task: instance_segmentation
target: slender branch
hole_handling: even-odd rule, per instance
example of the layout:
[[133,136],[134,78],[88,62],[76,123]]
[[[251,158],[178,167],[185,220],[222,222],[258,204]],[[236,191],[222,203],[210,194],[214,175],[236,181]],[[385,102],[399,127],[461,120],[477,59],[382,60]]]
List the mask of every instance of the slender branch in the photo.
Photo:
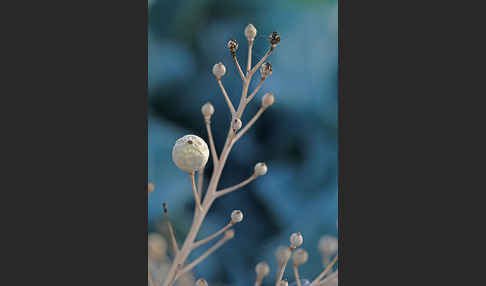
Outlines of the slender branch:
[[271,46],[269,49],[256,65],[252,68],[248,74],[248,78],[251,78],[256,71],[263,63],[273,51],[273,49]]
[[231,187],[226,188],[222,190],[220,190],[216,192],[216,196],[219,197],[225,195],[242,187],[246,185],[252,181],[257,177],[254,173],[250,177],[243,181],[238,184]]
[[193,191],[196,203],[196,207],[200,210],[202,211],[202,209],[200,199],[195,182],[195,177],[194,172],[191,172],[190,174],[192,186]]
[[[279,286],[279,282],[282,280],[284,272],[285,272],[286,266],[290,258],[290,256],[286,258],[280,269],[279,275],[277,277],[276,281],[275,286]],[[289,249],[293,252],[294,249],[292,248]]]
[[[318,283],[317,286],[326,286],[327,283],[330,282],[334,279],[336,279],[336,276],[338,276],[338,272],[336,271],[330,274],[323,280]],[[334,285],[333,283],[329,285]]]
[[247,75],[248,73],[251,69],[252,56],[252,52],[253,40],[249,40],[248,58],[247,65]]
[[336,256],[329,265],[325,268],[323,272],[322,272],[313,280],[309,286],[313,286],[317,284],[319,281],[323,279],[325,275],[329,273],[332,269],[333,266],[336,262],[338,258],[338,255],[336,255]]
[[262,85],[265,79],[266,78],[261,78],[258,84],[255,89],[246,100],[246,103],[249,103],[253,98],[256,94]]
[[205,168],[204,167],[198,171],[198,183],[197,185],[198,189],[198,193],[201,198],[202,196],[202,188],[204,180],[204,172]]
[[193,244],[192,249],[194,249],[212,240],[220,235],[233,226],[234,224],[230,222],[231,223],[229,223],[218,231],[213,234],[209,236],[204,239],[198,241],[194,243]]
[[251,127],[261,115],[264,111],[267,108],[261,107],[260,108],[258,111],[251,120],[247,123],[245,127],[240,130],[233,139],[233,142],[235,142]]
[[171,240],[172,248],[174,252],[174,256],[176,256],[178,254],[179,250],[177,243],[172,225],[170,219],[168,215],[168,211],[166,203],[163,203],[163,210],[167,218],[168,227],[170,239]]
[[176,280],[183,274],[189,271],[196,266],[211,254],[214,252],[226,242],[231,239],[225,235],[223,238],[222,238],[214,245],[199,257],[191,263],[189,264],[180,271],[177,275],[175,280]]
[[[211,128],[210,120],[205,120],[206,124],[206,127],[208,135],[210,146],[211,152],[213,159],[213,164],[215,168],[219,163],[218,155],[217,154],[213,137],[212,133]],[[199,188],[203,188],[202,187],[200,183]]]
[[221,79],[218,79],[217,81],[221,89],[226,101],[232,115],[236,114],[235,113],[235,109],[224,87],[221,81]]
[[297,284],[297,286],[301,286],[300,277],[298,269],[298,265],[294,264],[293,267],[294,274]]
[[[191,227],[179,252],[174,259],[164,282],[162,286],[172,286],[183,273],[190,270],[198,263],[207,257],[210,253],[214,251],[230,238],[225,235],[221,240],[216,243],[213,247],[195,261],[181,270],[180,269],[185,263],[191,252],[193,244],[207,213],[214,201],[218,196],[216,193],[221,175],[234,143],[234,139],[238,139],[256,120],[260,116],[264,109],[261,109],[247,125],[246,127],[235,136],[234,132],[229,127],[228,135],[220,155],[218,165],[214,169],[205,194],[203,202],[199,202],[203,205],[203,208],[195,212],[193,221]],[[235,54],[233,57],[243,82],[242,85],[242,91],[239,106],[236,112],[220,80],[218,82],[228,105],[232,113],[232,117],[241,118],[247,104],[246,100],[248,93],[248,89],[251,78],[257,69],[259,69],[268,56],[272,53],[274,48],[270,48],[260,61],[244,76]],[[231,229],[226,232],[233,231]]]
[[234,60],[238,70],[241,77],[242,81],[246,81],[246,78],[244,74],[238,61],[235,53],[233,53],[232,56]]

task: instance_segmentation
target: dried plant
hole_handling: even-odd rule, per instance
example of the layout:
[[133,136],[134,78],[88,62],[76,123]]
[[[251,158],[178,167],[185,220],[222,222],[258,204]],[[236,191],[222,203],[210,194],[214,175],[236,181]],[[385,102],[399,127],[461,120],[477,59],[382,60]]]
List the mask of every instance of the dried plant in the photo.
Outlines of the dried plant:
[[[254,25],[250,24],[245,28],[244,33],[249,45],[246,70],[243,70],[237,58],[238,43],[232,38],[227,44],[227,48],[230,52],[242,81],[242,92],[239,104],[236,109],[222,83],[222,78],[226,73],[226,66],[220,62],[213,66],[212,72],[227,104],[232,117],[229,126],[226,141],[220,154],[218,156],[211,129],[211,118],[214,113],[214,108],[211,103],[207,103],[201,107],[208,135],[209,147],[203,139],[195,135],[187,135],[177,140],[172,153],[173,162],[182,170],[188,173],[192,187],[195,202],[194,219],[182,246],[178,247],[170,221],[168,221],[171,244],[174,251],[174,255],[171,265],[162,286],[170,286],[200,263],[212,253],[234,237],[235,233],[232,227],[243,219],[243,214],[240,210],[233,211],[228,224],[215,233],[205,238],[196,240],[199,231],[208,211],[216,199],[228,194],[246,185],[258,177],[266,174],[267,170],[266,164],[262,162],[256,164],[253,173],[249,178],[234,186],[218,190],[219,181],[228,157],[233,146],[249,129],[253,125],[266,109],[274,103],[274,94],[268,93],[262,97],[261,107],[251,120],[243,126],[241,119],[247,105],[251,103],[263,83],[272,73],[272,65],[265,61],[275,49],[280,41],[280,36],[275,31],[270,35],[269,40],[270,44],[267,53],[252,67],[252,48],[257,31]],[[222,235],[216,243],[200,256],[190,263],[185,262],[193,250],[212,241]],[[210,152],[213,162],[213,172],[204,196],[202,190],[204,175],[204,168],[209,158]],[[255,89],[248,95],[251,80],[258,70],[260,70],[260,79]],[[196,184],[195,176],[198,172],[198,183]],[[149,191],[153,190],[155,186],[149,185]]]
[[[274,96],[271,92],[264,94],[261,100],[261,106],[255,115],[243,126],[241,119],[248,104],[252,102],[263,83],[272,73],[272,66],[269,62],[265,62],[280,42],[280,35],[274,31],[269,37],[269,48],[262,58],[252,67],[252,46],[258,30],[251,23],[243,30],[248,42],[248,55],[246,69],[242,69],[237,58],[238,43],[233,38],[228,42],[226,47],[230,52],[242,81],[242,91],[240,101],[236,110],[221,80],[226,73],[226,66],[220,62],[213,66],[212,71],[218,85],[231,114],[232,118],[229,123],[227,137],[220,154],[217,152],[211,129],[211,118],[215,111],[213,105],[209,102],[203,105],[201,109],[206,127],[209,145],[201,138],[195,135],[187,135],[177,140],[172,151],[172,158],[177,167],[188,174],[194,197],[195,203],[194,215],[192,224],[182,246],[178,247],[173,228],[167,214],[167,205],[163,205],[166,214],[171,247],[173,251],[173,257],[171,262],[165,254],[167,243],[163,243],[160,237],[154,236],[149,239],[149,286],[171,286],[178,281],[178,285],[188,286],[191,281],[191,270],[228,241],[234,237],[235,233],[233,226],[243,220],[243,213],[239,210],[235,210],[231,213],[229,222],[218,231],[208,237],[197,240],[197,235],[208,212],[215,200],[245,186],[257,178],[267,173],[267,165],[262,162],[256,163],[252,175],[248,178],[236,185],[222,189],[218,189],[219,181],[228,157],[233,146],[255,123],[265,110],[274,103]],[[302,286],[298,277],[297,263],[304,263],[308,254],[303,249],[294,250],[302,244],[303,238],[300,233],[295,233],[290,237],[291,245],[284,250],[285,256],[281,262],[275,286],[287,286],[282,277],[292,253],[294,253],[294,269],[298,286]],[[213,171],[204,196],[202,191],[204,176],[204,170],[209,158],[210,153],[213,161]],[[219,237],[218,241],[201,255],[190,263],[185,262],[193,250],[209,243]],[[329,286],[321,281],[330,271],[337,258],[312,282],[311,286]],[[257,266],[257,280],[254,286],[259,286],[263,277],[267,275],[269,271],[268,265],[261,264]],[[251,80],[258,70],[260,74],[258,83],[254,90],[248,95]],[[198,286],[208,286],[207,282],[203,279],[199,279],[194,283]],[[154,191],[154,185],[148,184],[149,193]],[[198,181],[196,185],[196,171],[198,175]]]
[[[292,268],[295,281],[295,286],[338,286],[338,271],[333,271],[333,270],[338,258],[337,253],[338,250],[337,239],[330,236],[323,236],[319,242],[319,249],[322,255],[323,261],[327,261],[323,258],[334,257],[331,262],[323,262],[323,270],[312,282],[300,278],[299,267],[307,262],[309,255],[304,248],[297,248],[303,244],[303,237],[301,233],[293,233],[290,237],[290,246],[282,246],[277,249],[276,254],[278,268],[275,282],[275,286],[288,286],[287,280],[283,280],[283,278],[287,265],[292,257]],[[255,286],[260,286],[264,278],[269,275],[270,269],[269,264],[263,261],[257,264],[255,268],[256,275]]]

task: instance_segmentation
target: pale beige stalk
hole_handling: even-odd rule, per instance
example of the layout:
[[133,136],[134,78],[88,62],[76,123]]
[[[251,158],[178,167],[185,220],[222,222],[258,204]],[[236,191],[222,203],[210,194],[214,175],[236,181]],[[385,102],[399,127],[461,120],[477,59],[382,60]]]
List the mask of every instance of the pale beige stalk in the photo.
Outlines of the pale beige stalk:
[[193,249],[205,244],[217,237],[229,229],[234,225],[232,222],[231,222],[226,225],[226,226],[222,228],[218,231],[204,239],[198,241],[193,244]]
[[[283,263],[276,280],[275,286],[279,286],[281,279],[282,281],[283,275],[284,273],[289,260],[291,256],[288,257],[287,256]],[[290,249],[293,253],[294,248],[291,247]]]
[[[214,166],[207,190],[200,208],[196,208],[192,224],[188,234],[181,248],[175,257],[165,280],[162,286],[171,286],[184,273],[190,270],[221,246],[229,239],[226,235],[211,248],[206,252],[191,263],[184,267],[186,260],[191,252],[198,243],[195,240],[202,224],[215,199],[230,192],[226,189],[223,194],[217,192],[218,184],[227,159],[234,144],[239,137],[250,127],[266,108],[261,108],[255,117],[239,132],[236,138],[230,124],[226,140],[218,160],[216,153],[212,147]],[[248,91],[252,76],[270,54],[274,48],[270,48],[262,59],[251,69],[247,68],[248,71],[245,77],[236,57],[233,57],[242,81],[242,92],[240,101],[236,112],[227,93],[222,84],[220,79],[217,80],[233,117],[241,118],[247,104],[247,99]],[[240,187],[254,179],[253,176],[246,181],[239,184]],[[250,58],[248,62],[251,66],[251,47],[249,53]],[[214,145],[211,135],[210,140],[210,145]],[[179,265],[183,268],[179,271],[177,271]],[[251,40],[248,45],[252,46]],[[193,189],[196,187],[193,182]],[[210,133],[209,127],[207,132]]]
[[323,272],[322,272],[313,280],[309,286],[314,286],[322,280],[326,274],[330,273],[334,264],[337,262],[338,258],[337,254],[336,256],[329,265],[325,268]]
[[293,267],[294,274],[297,284],[297,286],[301,286],[300,277],[298,269],[298,265],[294,264]]

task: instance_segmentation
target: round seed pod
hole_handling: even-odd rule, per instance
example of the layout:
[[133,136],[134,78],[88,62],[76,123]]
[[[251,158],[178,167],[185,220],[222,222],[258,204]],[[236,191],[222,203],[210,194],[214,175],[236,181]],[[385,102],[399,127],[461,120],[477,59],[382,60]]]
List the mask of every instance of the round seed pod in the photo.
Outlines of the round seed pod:
[[212,104],[208,102],[201,107],[201,111],[204,117],[207,118],[211,117],[214,113],[214,108]]
[[291,247],[295,248],[301,246],[303,242],[303,237],[301,233],[299,232],[295,233],[293,233],[290,237],[290,241]]
[[269,37],[269,40],[272,46],[272,47],[276,47],[280,42],[280,36],[277,32],[273,32]]
[[328,235],[323,235],[320,239],[318,243],[318,246],[321,252],[326,255],[334,255],[338,250],[338,239],[332,236]]
[[232,54],[234,54],[238,48],[238,44],[236,40],[235,39],[231,39],[227,44],[227,48],[229,49]]
[[242,221],[243,219],[243,213],[239,210],[234,210],[231,214],[231,221],[234,223],[238,223]]
[[267,172],[267,166],[264,162],[260,162],[256,164],[254,168],[254,173],[255,171],[256,176],[262,176],[266,174]]
[[268,275],[270,271],[269,265],[265,262],[260,262],[256,265],[255,269],[257,276],[262,278]]
[[218,79],[219,79],[224,76],[226,72],[226,68],[222,62],[218,62],[218,63],[214,65],[212,71],[214,76]]
[[274,102],[275,101],[273,93],[265,93],[263,97],[262,98],[262,107],[266,108],[272,105]]
[[206,164],[208,160],[209,156],[209,149],[205,141],[201,138],[195,135],[186,135],[176,141],[172,151],[172,158],[177,167],[182,170],[189,173],[202,169]]
[[202,278],[201,278],[197,280],[194,285],[197,286],[208,286],[208,284],[206,280]]
[[308,259],[308,253],[304,249],[300,248],[293,252],[293,260],[294,264],[299,265],[306,263]]
[[272,74],[272,65],[268,62],[266,62],[262,64],[260,68],[260,72],[262,79],[264,79]]
[[257,34],[257,30],[252,24],[248,24],[245,28],[244,33],[246,37],[249,41],[253,41]]

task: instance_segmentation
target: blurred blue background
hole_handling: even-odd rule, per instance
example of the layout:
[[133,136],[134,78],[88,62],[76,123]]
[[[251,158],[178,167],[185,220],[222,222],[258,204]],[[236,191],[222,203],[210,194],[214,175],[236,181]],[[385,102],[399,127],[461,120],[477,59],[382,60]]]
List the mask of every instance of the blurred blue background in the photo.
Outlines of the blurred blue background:
[[[193,209],[193,197],[188,176],[174,165],[171,159],[172,146],[177,139],[187,134],[196,134],[208,141],[200,106],[210,100],[216,110],[211,121],[217,149],[219,153],[225,140],[230,114],[211,71],[213,65],[221,60],[228,68],[223,82],[235,106],[240,101],[241,81],[225,44],[233,37],[239,42],[238,58],[241,64],[246,63],[247,42],[242,31],[249,22],[259,30],[253,49],[253,64],[260,59],[268,48],[268,36],[275,30],[281,35],[281,42],[269,59],[273,67],[273,74],[266,80],[253,103],[249,105],[242,120],[244,124],[255,114],[260,105],[261,96],[266,92],[274,92],[276,101],[234,147],[224,170],[219,186],[223,188],[238,183],[251,175],[256,162],[265,161],[269,169],[267,175],[256,180],[244,188],[216,201],[203,225],[199,237],[209,235],[227,223],[232,209],[242,209],[245,219],[235,227],[236,237],[212,255],[194,271],[196,278],[203,277],[212,285],[253,285],[255,277],[254,267],[260,260],[266,260],[271,266],[271,278],[264,279],[264,286],[273,283],[276,264],[274,254],[278,245],[287,245],[290,233],[300,231],[304,236],[304,247],[310,252],[309,262],[300,268],[301,277],[309,279],[316,276],[322,269],[321,258],[317,250],[317,242],[323,234],[337,235],[336,223],[338,202],[337,165],[337,153],[338,35],[338,0],[326,1],[172,1],[150,0],[148,29],[149,109],[149,180],[155,183],[156,188],[149,200],[149,231],[165,231],[162,221],[162,202],[167,202],[180,244],[192,222]],[[206,167],[206,184],[212,169],[211,160]],[[285,276],[290,282],[294,281],[292,272],[287,269]],[[252,86],[256,85],[259,75],[255,75]],[[200,252],[193,253],[189,260],[197,256]]]

